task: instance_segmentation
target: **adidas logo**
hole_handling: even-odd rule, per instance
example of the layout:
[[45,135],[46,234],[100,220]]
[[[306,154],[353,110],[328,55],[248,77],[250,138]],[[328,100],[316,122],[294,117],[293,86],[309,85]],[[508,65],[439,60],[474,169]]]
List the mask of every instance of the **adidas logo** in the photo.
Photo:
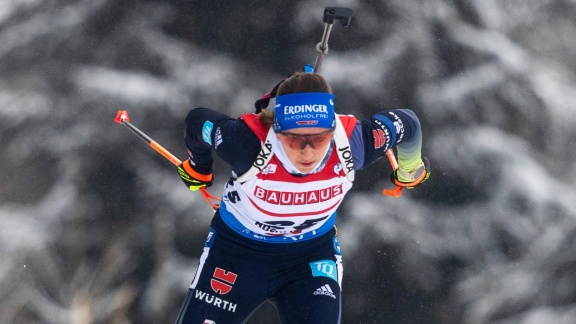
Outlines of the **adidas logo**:
[[335,299],[337,298],[328,284],[325,285],[315,290],[314,295],[322,295],[329,296]]

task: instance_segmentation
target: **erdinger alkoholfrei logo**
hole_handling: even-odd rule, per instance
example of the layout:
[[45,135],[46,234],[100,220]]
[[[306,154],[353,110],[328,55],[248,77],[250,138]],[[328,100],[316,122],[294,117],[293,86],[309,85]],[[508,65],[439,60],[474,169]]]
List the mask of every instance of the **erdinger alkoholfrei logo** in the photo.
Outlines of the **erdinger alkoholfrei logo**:
[[219,294],[226,294],[230,292],[232,288],[232,286],[235,282],[237,278],[237,274],[220,268],[216,267],[213,275],[213,279],[211,279],[211,286],[214,291]]
[[293,94],[289,94],[276,97],[275,112],[275,124],[274,129],[276,132],[300,127],[324,127],[329,128],[334,126],[334,109],[333,94],[325,93],[297,93]]

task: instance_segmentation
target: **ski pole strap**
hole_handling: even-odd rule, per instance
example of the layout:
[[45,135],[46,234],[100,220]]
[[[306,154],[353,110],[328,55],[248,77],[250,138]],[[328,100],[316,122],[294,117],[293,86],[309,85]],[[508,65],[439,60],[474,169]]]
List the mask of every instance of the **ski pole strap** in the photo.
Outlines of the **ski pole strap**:
[[[213,180],[213,173],[207,174],[208,175],[199,173],[193,169],[186,160],[182,165],[185,171],[191,176],[196,179],[204,182],[208,182]],[[222,200],[206,191],[206,187],[201,187],[200,190],[204,199],[208,202],[215,211],[219,209],[219,202]]]
[[200,189],[204,199],[211,205],[214,210],[215,211],[219,209],[221,199],[209,193],[208,192],[205,187],[203,187]]

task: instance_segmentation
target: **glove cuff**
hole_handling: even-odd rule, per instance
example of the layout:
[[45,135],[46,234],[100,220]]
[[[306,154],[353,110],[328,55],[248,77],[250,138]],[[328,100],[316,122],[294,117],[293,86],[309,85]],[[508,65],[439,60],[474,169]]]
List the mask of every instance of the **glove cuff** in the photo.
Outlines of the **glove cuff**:
[[182,163],[182,165],[187,174],[195,179],[204,182],[208,182],[212,181],[213,177],[213,173],[207,174],[203,174],[199,173],[193,169],[191,165],[189,160],[187,160]]
[[429,163],[428,158],[424,157],[417,167],[412,172],[408,172],[399,167],[395,171],[392,178],[393,182],[396,186],[403,187],[412,188],[417,185],[428,179],[430,175],[429,168]]
[[423,178],[426,174],[426,169],[425,165],[423,161],[421,161],[414,170],[415,171],[410,172],[406,171],[400,167],[396,170],[396,177],[399,181],[409,183],[414,182]]

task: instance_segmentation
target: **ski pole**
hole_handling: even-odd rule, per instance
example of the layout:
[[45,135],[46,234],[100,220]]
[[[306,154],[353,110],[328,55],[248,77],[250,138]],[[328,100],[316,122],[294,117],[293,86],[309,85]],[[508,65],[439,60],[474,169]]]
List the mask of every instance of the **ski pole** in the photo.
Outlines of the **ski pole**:
[[[343,27],[348,27],[353,14],[353,10],[349,8],[339,7],[326,7],[324,11],[323,21],[325,26],[321,42],[318,43],[316,47],[318,54],[314,68],[315,72],[319,74],[323,59],[323,58],[328,52],[328,41],[333,24],[335,20],[340,20]],[[397,160],[392,149],[387,149],[386,154],[394,171],[398,168]],[[383,189],[383,194],[393,197],[400,197],[402,191],[402,187],[397,186],[393,190]]]
[[[181,162],[178,158],[171,153],[135,126],[130,123],[130,118],[126,110],[118,110],[116,117],[114,119],[115,122],[124,125],[131,131],[152,147],[155,150],[175,165],[180,166]],[[220,201],[220,199],[208,193],[205,187],[200,188],[203,197],[216,211],[219,207],[218,203],[212,202],[212,200],[216,201]]]
[[[396,185],[394,189],[383,189],[383,194],[386,195],[397,198],[401,196],[402,191],[402,187]],[[387,149],[386,154],[390,162],[393,171],[395,171],[398,169],[398,165],[397,160],[392,149]]]

